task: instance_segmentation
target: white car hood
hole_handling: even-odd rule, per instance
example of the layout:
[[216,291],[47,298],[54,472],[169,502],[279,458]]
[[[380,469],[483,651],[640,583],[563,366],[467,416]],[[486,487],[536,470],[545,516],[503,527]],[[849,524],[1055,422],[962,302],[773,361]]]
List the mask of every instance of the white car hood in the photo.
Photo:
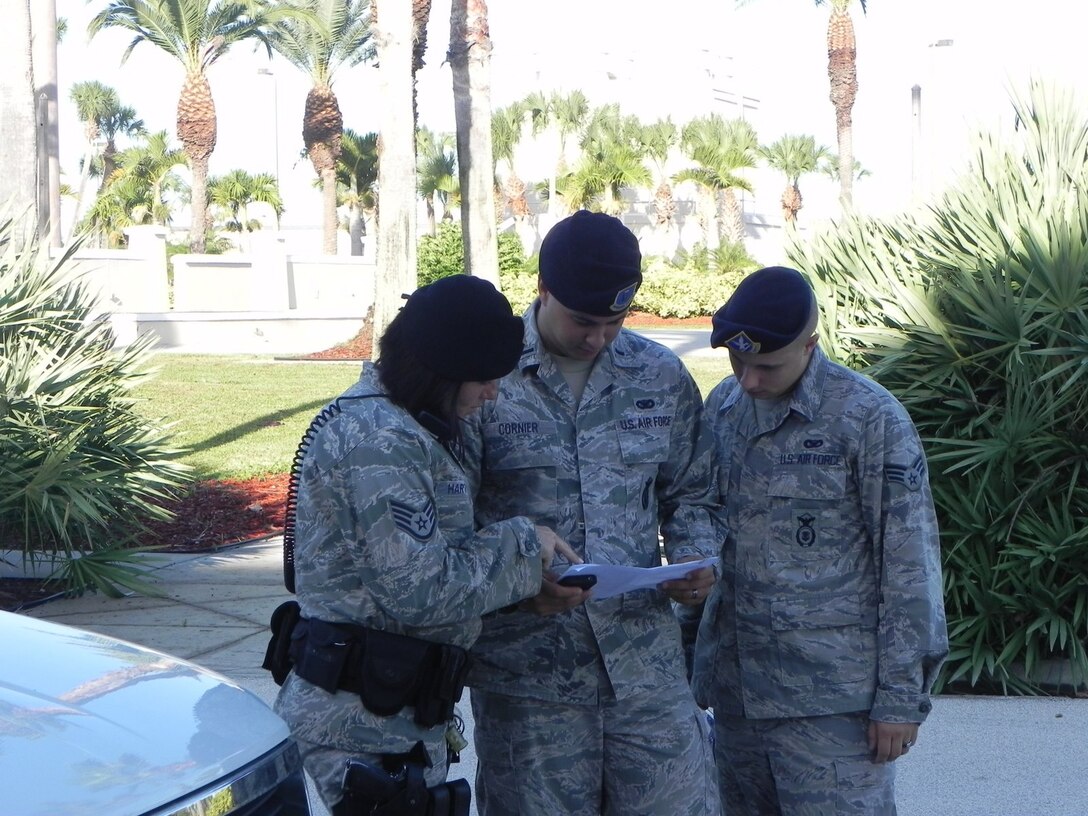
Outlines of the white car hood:
[[187,662],[127,642],[18,615],[0,612],[0,778],[3,782],[0,810],[22,816],[59,816],[95,814],[142,814],[207,786],[272,749],[289,737],[288,727],[258,697],[224,677]]

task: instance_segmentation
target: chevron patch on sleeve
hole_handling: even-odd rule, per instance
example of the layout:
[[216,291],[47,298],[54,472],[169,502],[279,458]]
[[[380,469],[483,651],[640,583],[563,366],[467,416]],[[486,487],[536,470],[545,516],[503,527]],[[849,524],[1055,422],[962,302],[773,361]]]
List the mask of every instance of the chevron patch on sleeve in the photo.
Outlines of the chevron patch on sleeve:
[[429,502],[424,508],[416,508],[404,503],[394,500],[389,500],[389,507],[396,526],[407,534],[420,541],[428,541],[433,537],[436,527],[436,513],[433,503]]
[[924,456],[919,455],[910,466],[892,465],[886,465],[885,474],[889,482],[901,484],[911,491],[916,491],[920,489],[924,479],[926,464]]

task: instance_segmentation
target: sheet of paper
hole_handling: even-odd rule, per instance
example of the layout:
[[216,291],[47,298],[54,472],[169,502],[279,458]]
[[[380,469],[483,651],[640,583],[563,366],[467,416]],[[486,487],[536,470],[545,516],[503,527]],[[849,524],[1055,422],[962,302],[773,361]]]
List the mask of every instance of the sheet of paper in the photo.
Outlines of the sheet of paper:
[[643,568],[593,563],[574,565],[565,570],[563,575],[580,575],[591,574],[597,576],[597,584],[593,587],[591,600],[600,600],[639,589],[656,588],[660,582],[684,578],[691,571],[709,566],[717,566],[721,558],[717,556],[701,560],[651,568]]

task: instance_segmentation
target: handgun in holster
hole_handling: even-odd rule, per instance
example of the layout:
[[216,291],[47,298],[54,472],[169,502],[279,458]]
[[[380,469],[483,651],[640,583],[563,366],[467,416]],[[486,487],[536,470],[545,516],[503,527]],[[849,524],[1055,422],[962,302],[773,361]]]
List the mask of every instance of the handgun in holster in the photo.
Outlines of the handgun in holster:
[[356,760],[349,760],[345,771],[343,787],[343,800],[334,808],[333,816],[469,816],[471,796],[468,782],[463,778],[428,788],[425,784],[422,765],[414,763],[405,764],[397,772],[389,772],[382,768]]

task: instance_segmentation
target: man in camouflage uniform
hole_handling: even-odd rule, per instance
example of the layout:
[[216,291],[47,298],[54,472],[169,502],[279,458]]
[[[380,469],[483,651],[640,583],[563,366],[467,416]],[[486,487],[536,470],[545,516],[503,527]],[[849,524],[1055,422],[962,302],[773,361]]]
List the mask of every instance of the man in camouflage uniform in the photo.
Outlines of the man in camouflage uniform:
[[[503,519],[479,530],[475,529],[471,493],[449,437],[459,418],[437,416],[436,410],[413,412],[383,378],[393,363],[410,363],[421,370],[414,379],[437,376],[460,386],[455,412],[462,417],[495,392],[495,378],[510,370],[521,349],[522,328],[505,298],[483,279],[454,275],[416,291],[383,337],[378,368],[368,364],[357,381],[323,414],[302,463],[296,525],[295,573],[298,599],[303,619],[349,624],[467,649],[479,633],[481,615],[538,593],[543,561],[550,561],[553,547],[574,554],[549,531],[523,517]],[[447,774],[447,721],[426,728],[415,721],[411,705],[393,715],[373,713],[352,690],[329,692],[300,676],[297,662],[274,704],[299,743],[306,767],[326,804],[338,815],[347,760],[360,760],[381,769],[383,756],[410,754],[422,742],[426,785],[438,785]],[[394,332],[416,351],[404,360],[391,354],[386,339]]]
[[[670,563],[716,555],[722,539],[712,516],[709,443],[704,434],[698,388],[678,358],[663,347],[621,327],[641,279],[639,247],[634,235],[615,217],[582,211],[558,223],[546,236],[540,252],[539,298],[525,314],[525,347],[517,368],[500,382],[498,399],[484,407],[466,438],[466,469],[480,477],[476,508],[479,524],[518,514],[554,528],[587,562],[648,568],[660,565],[659,527]],[[662,587],[597,601],[587,592],[546,580],[539,597],[486,617],[470,675],[478,770],[475,796],[481,816],[698,815],[718,813],[717,792],[705,725],[688,686],[678,626],[669,601],[700,604],[715,577],[707,567]]]
[[729,816],[894,814],[894,761],[910,749],[930,708],[929,691],[947,651],[938,533],[921,443],[908,414],[893,396],[873,381],[829,361],[816,344],[817,307],[809,283],[795,270],[772,266],[749,275],[713,319],[712,346],[728,348],[734,374],[711,392],[704,407],[716,441],[720,499],[726,508],[729,533],[723,551],[721,579],[708,598],[697,640],[693,683],[699,703],[715,708],[715,750],[724,805]]

